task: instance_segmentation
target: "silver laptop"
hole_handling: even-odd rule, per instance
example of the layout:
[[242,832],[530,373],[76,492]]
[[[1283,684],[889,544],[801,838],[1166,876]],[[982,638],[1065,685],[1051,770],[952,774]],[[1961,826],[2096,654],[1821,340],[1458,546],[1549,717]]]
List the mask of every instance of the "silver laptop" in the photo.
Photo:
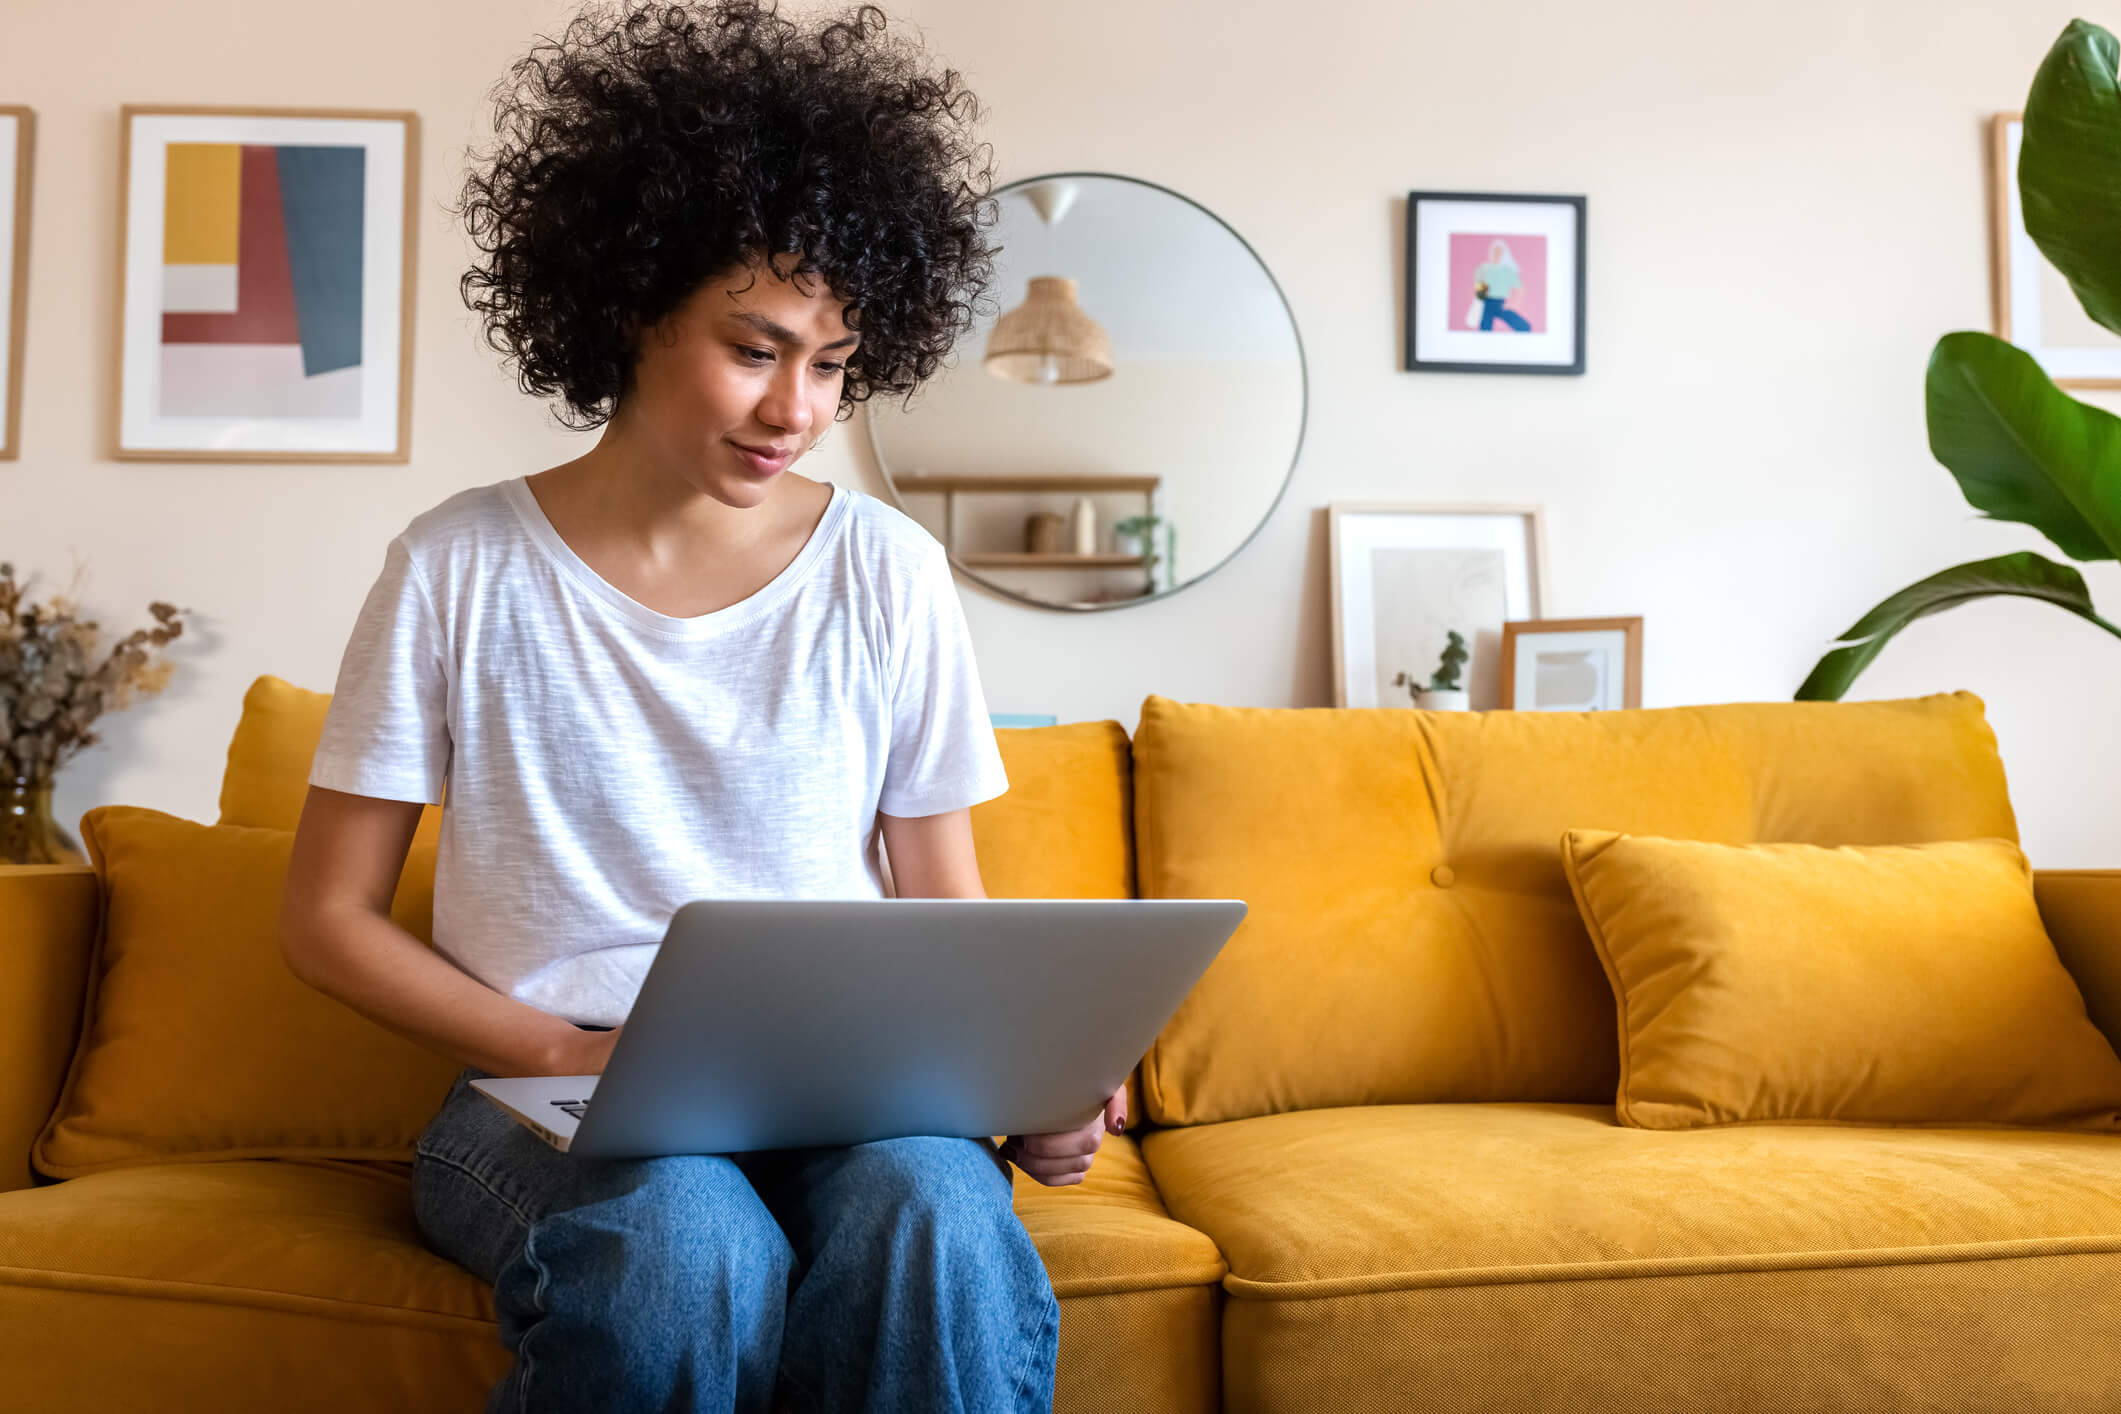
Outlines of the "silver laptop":
[[910,1135],[981,1137],[1071,1130],[1093,1120],[1245,917],[1248,905],[1235,899],[884,899],[866,900],[696,900],[677,909],[602,1075],[473,1079],[472,1086],[557,1148],[586,1157],[626,1157],[844,1145]]

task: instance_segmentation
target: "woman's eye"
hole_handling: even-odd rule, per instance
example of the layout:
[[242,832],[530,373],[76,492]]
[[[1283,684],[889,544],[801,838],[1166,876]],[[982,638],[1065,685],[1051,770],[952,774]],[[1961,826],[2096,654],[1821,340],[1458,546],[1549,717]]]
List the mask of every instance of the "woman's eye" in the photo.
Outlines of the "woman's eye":
[[739,346],[740,353],[747,355],[757,354],[765,358],[771,358],[771,351],[745,346]]
[[846,366],[840,363],[825,363],[818,366],[821,372],[828,376],[839,372]]

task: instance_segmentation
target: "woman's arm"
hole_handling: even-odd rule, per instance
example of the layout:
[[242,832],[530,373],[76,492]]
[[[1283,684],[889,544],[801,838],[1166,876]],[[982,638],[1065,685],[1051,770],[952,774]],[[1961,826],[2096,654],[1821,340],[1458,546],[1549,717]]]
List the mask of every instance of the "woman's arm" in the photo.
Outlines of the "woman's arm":
[[284,957],[295,977],[384,1027],[442,1055],[501,1076],[592,1073],[578,1054],[608,1053],[617,1033],[583,1033],[567,1021],[502,995],[464,972],[393,921],[392,901],[422,809],[421,803],[385,800],[311,786],[297,826],[282,904],[280,938]]
[[[923,817],[897,817],[878,812],[897,897],[986,898],[976,859],[969,808]],[[1009,1136],[999,1152],[1036,1181],[1049,1187],[1081,1183],[1107,1131],[1117,1133],[1125,1128],[1127,1095],[1124,1084],[1107,1101],[1101,1113],[1076,1131]]]

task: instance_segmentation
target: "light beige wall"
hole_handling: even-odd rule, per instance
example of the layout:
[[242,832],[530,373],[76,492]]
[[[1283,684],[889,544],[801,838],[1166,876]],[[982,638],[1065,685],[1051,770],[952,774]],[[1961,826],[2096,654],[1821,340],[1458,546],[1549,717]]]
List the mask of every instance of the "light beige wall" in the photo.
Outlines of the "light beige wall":
[[[1157,604],[1098,614],[1041,613],[965,588],[992,708],[1135,723],[1144,694],[1238,704],[1322,706],[1330,701],[1325,503],[1335,499],[1538,501],[1547,508],[1555,616],[1645,615],[1647,705],[1786,699],[1833,636],[1889,591],[1956,562],[2043,544],[2030,530],[1978,520],[1923,442],[1921,372],[1936,335],[1989,321],[1982,120],[2021,101],[2038,60],[2077,7],[2057,0],[1792,0],[1770,7],[1534,0],[1499,6],[1371,1],[1318,10],[1259,3],[996,5],[990,0],[906,0],[909,14],[986,100],[1003,181],[1061,168],[1125,172],[1181,190],[1228,220],[1274,269],[1298,314],[1313,374],[1309,437],[1289,493],[1259,537],[1218,574]],[[61,580],[85,558],[89,606],[122,633],[159,597],[199,611],[168,694],[105,720],[105,741],[61,776],[62,818],[117,800],[209,819],[242,688],[261,671],[328,688],[351,620],[393,532],[444,494],[562,461],[587,444],[551,426],[480,345],[455,290],[464,242],[440,207],[484,118],[482,93],[534,31],[556,29],[570,8],[535,4],[126,3],[10,7],[0,57],[0,100],[33,104],[41,116],[22,461],[0,465],[0,550]],[[203,466],[106,461],[119,105],[127,101],[416,108],[424,117],[413,462],[406,466]],[[1991,601],[1919,623],[1857,684],[1859,698],[1971,689],[1989,704],[2030,854],[2045,866],[2121,865],[2121,745],[2110,728],[2121,693],[2121,643],[2052,608]],[[1403,193],[1413,188],[1586,193],[1590,198],[1589,373],[1580,379],[1400,373]],[[838,429],[807,470],[882,493],[852,426]],[[2086,575],[2111,616],[2121,609],[2121,568],[2102,563]]]

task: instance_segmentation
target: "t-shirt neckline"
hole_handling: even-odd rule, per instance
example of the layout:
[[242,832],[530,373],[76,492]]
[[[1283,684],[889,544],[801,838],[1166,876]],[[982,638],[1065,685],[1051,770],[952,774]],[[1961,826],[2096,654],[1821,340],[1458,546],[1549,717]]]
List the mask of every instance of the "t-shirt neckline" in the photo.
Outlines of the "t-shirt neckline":
[[505,497],[536,543],[566,576],[575,581],[601,603],[644,631],[669,637],[696,638],[718,634],[748,622],[786,598],[814,567],[845,518],[850,492],[835,482],[827,508],[799,553],[776,577],[743,600],[704,614],[686,617],[666,615],[643,604],[612,585],[576,554],[558,533],[528,487],[528,473],[502,483]]

